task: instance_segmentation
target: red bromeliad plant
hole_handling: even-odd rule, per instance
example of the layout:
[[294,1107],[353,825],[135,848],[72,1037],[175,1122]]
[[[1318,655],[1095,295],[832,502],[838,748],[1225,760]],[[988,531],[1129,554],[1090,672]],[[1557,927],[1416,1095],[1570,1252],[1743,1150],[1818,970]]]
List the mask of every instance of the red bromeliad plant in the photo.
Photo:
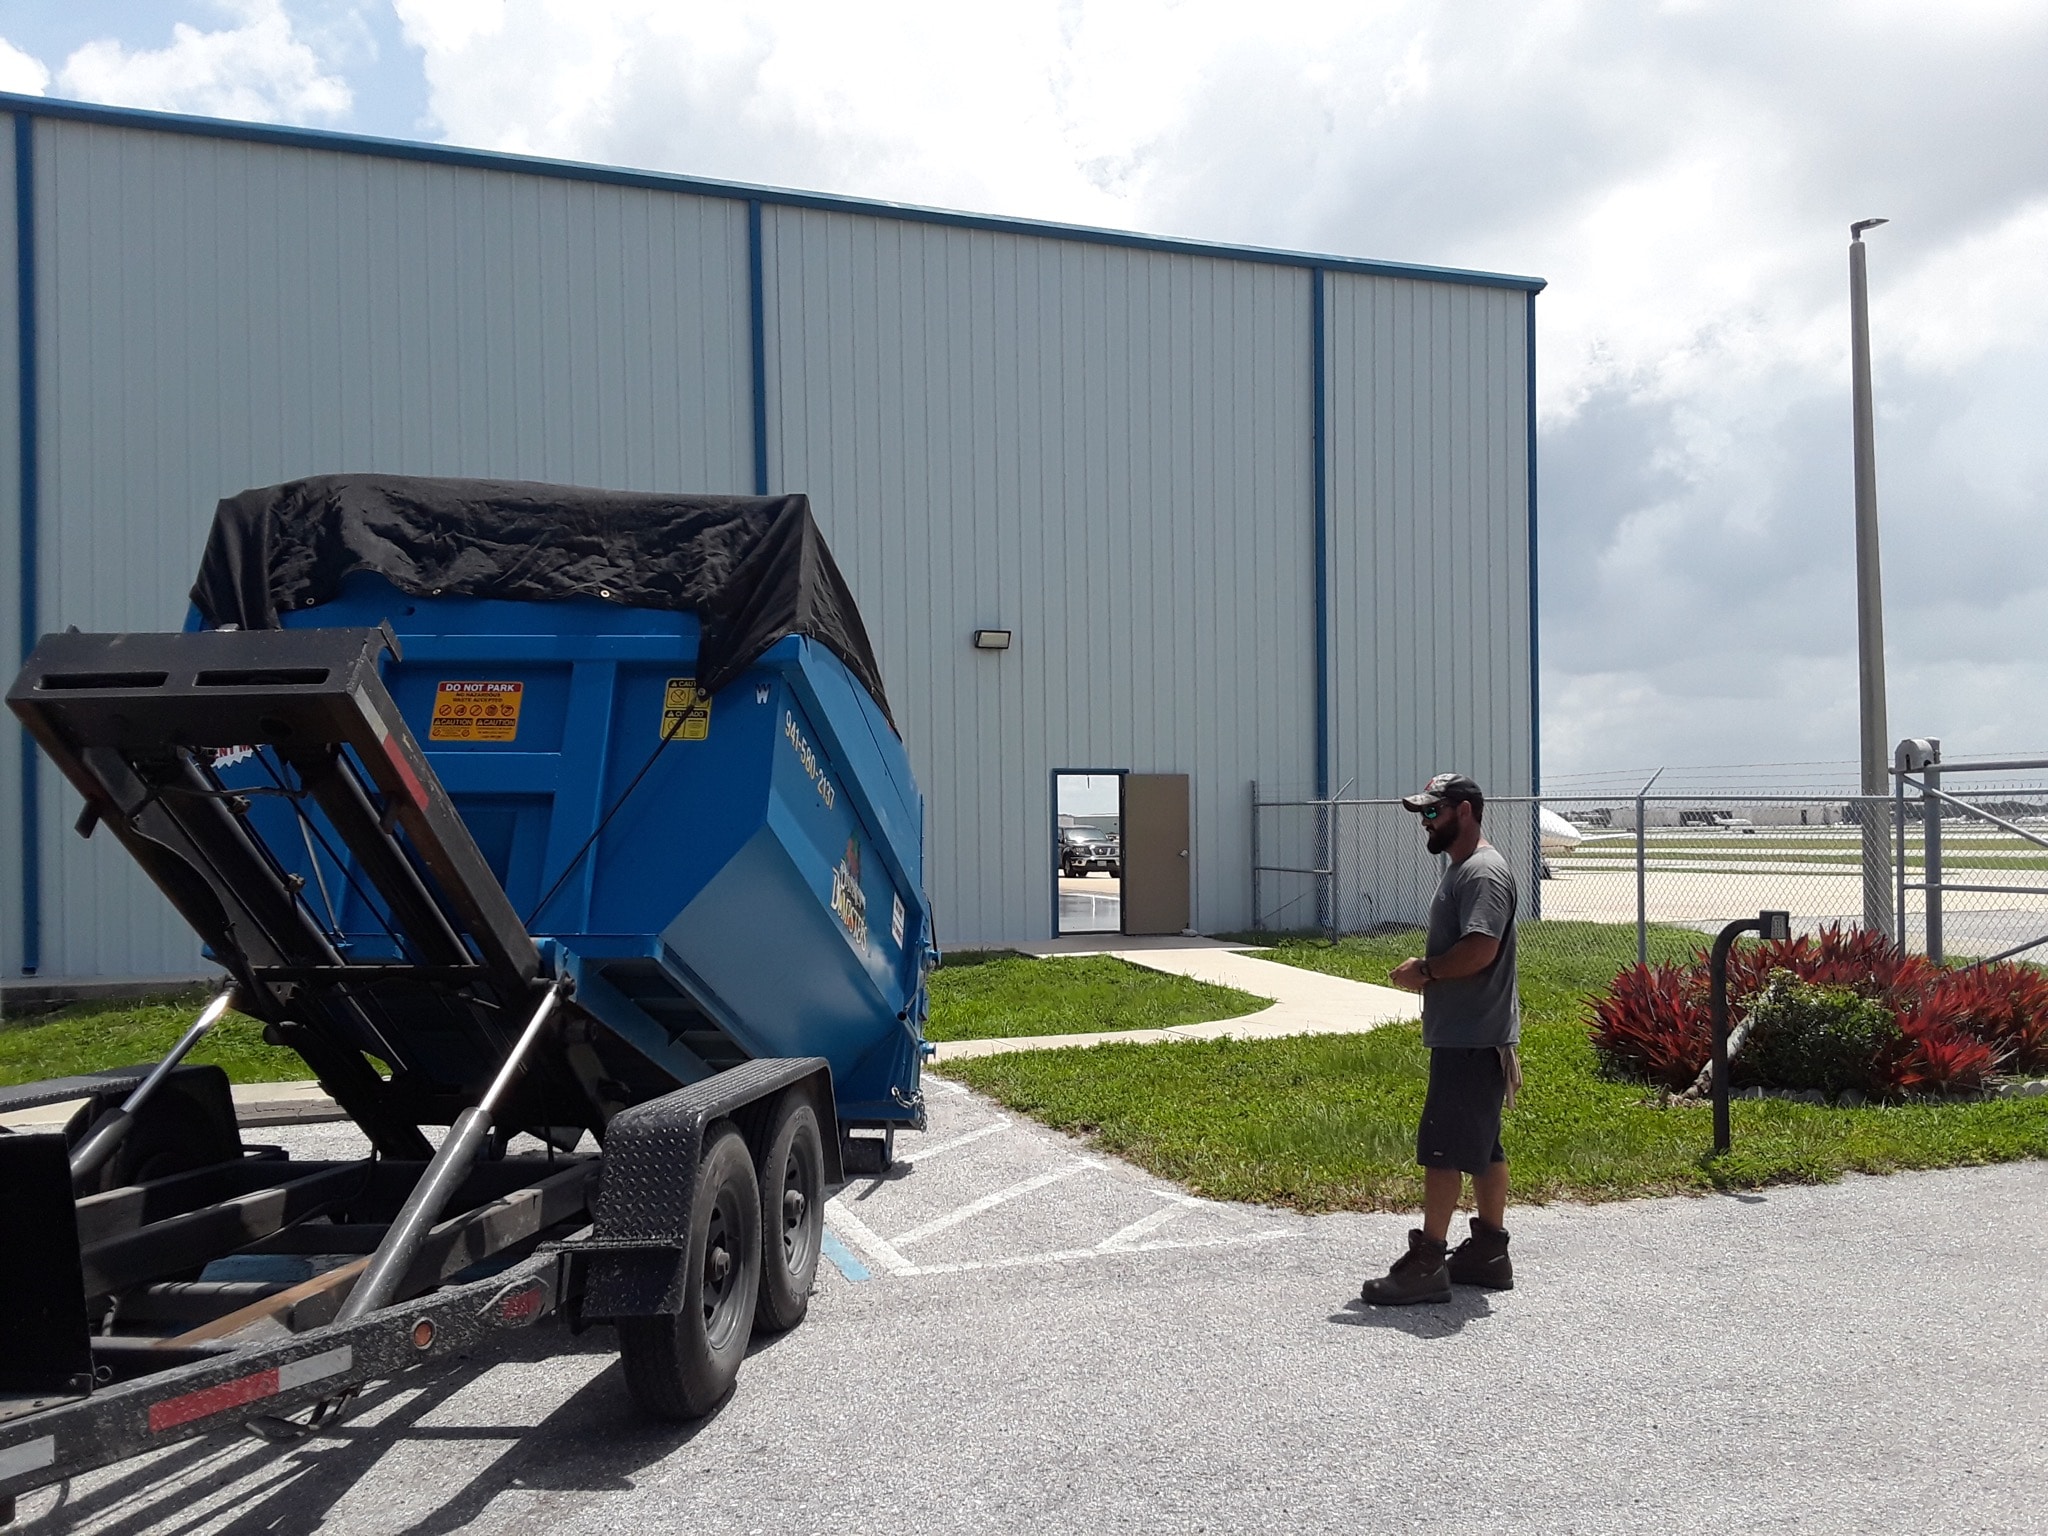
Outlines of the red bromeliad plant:
[[2025,1074],[2048,1071],[2048,977],[2033,968],[2007,963],[1998,963],[1938,974],[1923,994],[1924,1005],[1955,1029],[1983,1043],[2004,1057],[2007,1069]]
[[[1731,951],[1728,974],[1731,1008],[1739,1012],[1774,970],[1787,970],[1809,985],[1847,988],[1900,1009],[1918,998],[1941,973],[1923,956],[1905,954],[1881,932],[1832,924],[1813,935],[1750,945]],[[1705,954],[1695,962],[1701,976],[1705,975]]]
[[[2033,968],[2005,963],[1945,972],[1921,956],[1905,954],[1881,933],[1835,925],[1814,935],[1741,947],[1730,955],[1728,981],[1731,1021],[1740,1018],[1773,971],[1787,971],[1806,985],[1849,989],[1887,1006],[1898,1020],[1901,1035],[1872,1073],[1894,1096],[1980,1089],[1997,1071],[2048,1072],[2048,976]],[[1690,1085],[1711,1054],[1707,955],[1703,949],[1689,965],[1628,966],[1594,1007],[1592,1043],[1611,1069],[1677,1089]]]
[[1681,1090],[1690,1085],[1711,1052],[1712,1038],[1704,991],[1692,973],[1697,968],[1666,965],[1633,965],[1618,973],[1607,994],[1595,1004],[1592,1037],[1596,1050],[1612,1067]]
[[1995,1046],[1972,1035],[1957,1022],[1937,1000],[1930,998],[1899,1014],[1901,1038],[1898,1048],[1879,1067],[1879,1075],[1896,1095],[1910,1095],[1974,1091],[1982,1088],[2000,1067],[2002,1054]]

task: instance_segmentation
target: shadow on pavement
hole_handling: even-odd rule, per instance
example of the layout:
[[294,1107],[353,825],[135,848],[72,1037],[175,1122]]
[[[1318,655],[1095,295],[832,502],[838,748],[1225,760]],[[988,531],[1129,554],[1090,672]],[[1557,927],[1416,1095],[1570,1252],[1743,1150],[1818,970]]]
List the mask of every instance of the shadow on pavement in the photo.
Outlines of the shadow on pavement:
[[1460,1332],[1467,1323],[1494,1315],[1488,1296],[1481,1292],[1459,1290],[1449,1302],[1391,1306],[1370,1306],[1356,1298],[1345,1302],[1343,1310],[1330,1316],[1329,1322],[1350,1326],[1377,1328],[1403,1332],[1418,1338],[1444,1337]]
[[[488,1360],[465,1361],[426,1378],[415,1374],[367,1388],[356,1401],[357,1420],[404,1399],[374,1423],[352,1422],[289,1447],[271,1447],[246,1436],[212,1435],[125,1470],[73,1497],[68,1489],[50,1510],[25,1509],[25,1534],[91,1529],[95,1536],[140,1536],[210,1527],[227,1536],[305,1536],[334,1528],[334,1508],[399,1442],[513,1441],[508,1450],[407,1529],[407,1536],[437,1536],[466,1528],[508,1489],[596,1492],[629,1488],[634,1474],[690,1443],[724,1408],[690,1425],[647,1420],[632,1404],[616,1359],[534,1425],[423,1425],[419,1423],[498,1363],[614,1353],[617,1344],[608,1328],[577,1339],[536,1332],[515,1348],[494,1350]],[[761,1335],[749,1347],[748,1358],[774,1347],[781,1336]],[[231,1507],[216,1507],[222,1495],[234,1498]]]

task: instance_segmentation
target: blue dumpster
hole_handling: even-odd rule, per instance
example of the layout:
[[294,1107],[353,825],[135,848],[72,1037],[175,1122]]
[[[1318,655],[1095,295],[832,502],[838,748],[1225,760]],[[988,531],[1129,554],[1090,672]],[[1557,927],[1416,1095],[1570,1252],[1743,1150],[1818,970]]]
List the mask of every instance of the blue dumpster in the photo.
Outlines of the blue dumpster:
[[[391,625],[403,659],[386,659],[383,680],[528,931],[576,982],[576,1000],[684,1084],[753,1057],[822,1056],[831,1062],[842,1124],[904,1124],[916,1118],[925,971],[933,949],[922,867],[923,805],[902,743],[870,695],[831,651],[802,635],[781,638],[736,678],[707,695],[696,686],[700,622],[694,614],[630,608],[594,599],[522,602],[453,596],[409,598],[380,576],[355,574],[337,599],[285,615],[286,629]],[[324,870],[353,959],[405,959],[363,880]],[[259,801],[253,815],[288,869],[310,877],[312,861],[286,807]]]

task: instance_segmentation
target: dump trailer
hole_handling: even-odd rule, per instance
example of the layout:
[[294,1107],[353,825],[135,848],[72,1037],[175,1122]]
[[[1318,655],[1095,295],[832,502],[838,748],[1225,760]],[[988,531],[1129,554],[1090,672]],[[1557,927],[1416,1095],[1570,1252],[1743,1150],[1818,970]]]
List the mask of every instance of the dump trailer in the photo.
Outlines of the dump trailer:
[[[921,1128],[925,975],[937,958],[922,871],[923,808],[862,621],[804,499],[632,495],[513,483],[338,475],[250,492],[220,503],[183,633],[45,635],[8,695],[10,707],[83,799],[78,831],[116,838],[197,933],[224,983],[167,1059],[129,1069],[0,1091],[0,1110],[82,1100],[63,1134],[0,1134],[0,1192],[12,1295],[0,1314],[0,1508],[22,1492],[190,1436],[242,1426],[285,1442],[330,1425],[362,1387],[547,1321],[615,1327],[632,1397],[662,1419],[701,1417],[729,1393],[751,1335],[802,1320],[823,1241],[823,1200],[848,1171],[884,1171],[897,1128]],[[241,1142],[224,1074],[182,1059],[231,1005],[296,1053],[372,1146],[365,1159],[309,1162]]]

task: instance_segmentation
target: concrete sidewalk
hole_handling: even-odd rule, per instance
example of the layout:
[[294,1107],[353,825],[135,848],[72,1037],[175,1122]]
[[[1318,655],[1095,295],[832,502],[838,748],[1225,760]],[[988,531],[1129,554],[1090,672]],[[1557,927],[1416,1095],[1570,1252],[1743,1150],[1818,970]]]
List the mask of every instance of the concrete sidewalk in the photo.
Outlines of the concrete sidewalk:
[[1139,1043],[1226,1038],[1253,1039],[1308,1034],[1353,1033],[1420,1017],[1420,998],[1414,994],[1256,958],[1242,946],[1208,938],[1180,937],[1137,939],[1111,935],[1089,935],[1016,945],[1019,952],[1036,956],[1108,955],[1142,967],[1272,998],[1271,1007],[1232,1019],[1155,1029],[1076,1033],[936,1043],[935,1062],[1025,1050],[1056,1049],[1110,1042]]

